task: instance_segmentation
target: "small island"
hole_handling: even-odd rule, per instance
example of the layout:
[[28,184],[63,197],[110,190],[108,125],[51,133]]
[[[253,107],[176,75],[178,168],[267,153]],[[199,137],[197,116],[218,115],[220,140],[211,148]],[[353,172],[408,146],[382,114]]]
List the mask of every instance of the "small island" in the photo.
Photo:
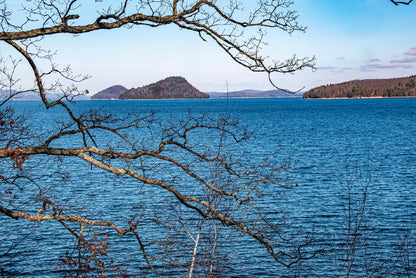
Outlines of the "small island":
[[115,85],[108,88],[99,92],[92,96],[91,95],[91,100],[118,100],[120,95],[128,90],[123,86],[119,85]]
[[416,97],[416,75],[408,77],[384,79],[355,80],[341,83],[322,86],[314,88],[304,93],[303,98],[306,99],[331,98],[355,98],[400,97]]
[[182,77],[168,77],[168,78],[146,86],[137,88],[133,88],[126,91],[119,95],[119,99],[122,100],[151,99],[205,99],[209,98],[209,95],[200,91],[186,81],[186,79]]

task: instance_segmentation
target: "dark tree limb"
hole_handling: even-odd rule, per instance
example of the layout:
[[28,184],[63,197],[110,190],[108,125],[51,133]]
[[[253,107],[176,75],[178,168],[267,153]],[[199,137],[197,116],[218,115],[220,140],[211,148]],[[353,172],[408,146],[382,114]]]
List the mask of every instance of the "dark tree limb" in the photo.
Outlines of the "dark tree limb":
[[[60,70],[52,61],[52,54],[40,47],[42,39],[60,34],[87,34],[94,31],[141,26],[158,27],[170,24],[197,34],[204,40],[210,39],[236,63],[252,71],[266,73],[273,85],[271,75],[275,73],[290,73],[307,68],[315,68],[315,58],[293,58],[268,63],[268,58],[261,55],[267,29],[276,29],[289,34],[296,31],[304,32],[306,28],[298,24],[296,12],[289,10],[292,0],[259,0],[256,8],[249,13],[244,12],[238,1],[230,0],[227,7],[223,1],[196,0],[192,1],[172,0],[154,1],[150,0],[122,1],[108,7],[93,13],[83,14],[79,0],[48,1],[42,0],[22,1],[26,19],[16,19],[4,1],[0,0],[0,38],[29,65],[35,85],[33,89],[13,91],[17,64],[13,64],[13,71],[4,75],[8,77],[10,94],[0,104],[1,127],[0,148],[0,160],[18,178],[0,176],[0,181],[19,189],[23,197],[32,198],[26,206],[14,206],[13,200],[8,202],[0,191],[0,213],[10,218],[38,222],[58,221],[81,243],[85,245],[94,256],[94,250],[82,234],[83,227],[100,227],[116,231],[120,237],[129,233],[135,234],[143,258],[156,275],[163,276],[150,260],[158,260],[153,248],[146,248],[145,237],[138,234],[137,222],[126,218],[127,228],[121,228],[112,221],[114,215],[103,213],[101,221],[88,217],[72,208],[63,211],[43,193],[49,185],[36,184],[39,192],[33,197],[24,196],[28,191],[18,183],[21,176],[34,185],[32,174],[42,175],[50,183],[49,175],[41,164],[32,167],[33,172],[26,171],[26,160],[44,160],[61,163],[62,167],[67,166],[62,158],[67,158],[71,163],[86,162],[116,176],[126,176],[141,186],[149,185],[167,195],[170,202],[191,212],[195,217],[231,228],[235,233],[248,236],[265,249],[276,262],[288,267],[304,259],[313,258],[318,252],[303,254],[310,241],[295,246],[280,232],[279,223],[271,223],[255,203],[268,196],[261,188],[273,186],[284,189],[292,187],[282,184],[280,173],[288,169],[288,165],[278,165],[269,158],[274,156],[274,151],[257,165],[246,165],[225,150],[247,140],[248,134],[239,124],[223,116],[216,120],[207,119],[206,115],[196,118],[188,114],[188,119],[164,124],[153,119],[153,115],[142,117],[133,116],[120,119],[99,111],[82,112],[72,109],[71,96],[78,93],[77,87],[68,89],[59,81],[48,83],[50,77],[64,78],[65,82],[76,83],[84,79],[75,77],[69,69]],[[54,130],[41,133],[37,130],[21,132],[26,126],[4,108],[17,95],[25,91],[37,92],[46,110],[53,107],[61,112],[57,118],[47,119],[55,122]],[[194,138],[199,131],[215,138],[206,145]],[[196,190],[188,193],[177,180],[183,179],[191,182]],[[60,92],[64,95],[55,101],[47,100],[46,92]],[[161,178],[159,165],[165,165],[172,173],[171,177]],[[206,178],[210,169],[221,172],[221,180]],[[166,240],[154,239],[165,248],[171,244],[168,236]],[[180,268],[180,264],[167,258],[165,262]],[[81,226],[81,232],[77,232],[71,227],[75,223]],[[227,205],[212,202],[211,194],[216,195],[218,201]],[[155,139],[154,130],[157,126],[160,138]],[[169,210],[160,210],[159,214],[168,216]],[[144,136],[140,133],[143,129],[148,130],[150,135]],[[194,220],[180,217],[181,223]],[[6,189],[4,195],[10,195],[12,190]],[[41,61],[49,62],[50,66],[45,66]],[[282,244],[290,246],[289,250],[283,248]],[[99,266],[99,259],[94,257],[95,263]],[[104,276],[104,269],[100,267],[100,273]]]
[[392,3],[396,5],[396,6],[401,4],[405,5],[409,5],[413,0],[405,1],[398,1],[390,0]]

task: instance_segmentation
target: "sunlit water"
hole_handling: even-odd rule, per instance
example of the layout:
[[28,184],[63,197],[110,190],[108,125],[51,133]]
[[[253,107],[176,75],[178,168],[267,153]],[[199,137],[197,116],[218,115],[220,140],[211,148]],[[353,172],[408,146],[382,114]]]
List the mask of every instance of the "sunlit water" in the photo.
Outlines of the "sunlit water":
[[[285,228],[288,234],[299,235],[313,234],[319,246],[325,246],[326,252],[293,268],[287,269],[273,262],[262,247],[248,237],[227,238],[227,262],[223,275],[229,277],[337,277],[345,275],[345,267],[339,259],[345,255],[340,243],[344,242],[347,189],[346,183],[351,184],[354,191],[351,195],[356,201],[361,200],[363,186],[368,184],[368,211],[365,248],[358,251],[354,277],[402,275],[403,238],[408,235],[413,248],[416,210],[416,98],[393,99],[316,100],[286,99],[219,100],[157,101],[85,101],[78,103],[75,109],[83,110],[102,106],[110,112],[122,115],[133,110],[137,112],[156,109],[160,118],[185,116],[189,108],[195,113],[205,113],[214,116],[227,111],[255,134],[255,142],[247,146],[247,154],[258,157],[279,149],[279,159],[283,162],[289,159],[295,163],[292,170],[286,175],[297,184],[276,206],[286,213],[289,225]],[[0,215],[0,233],[9,236],[0,243],[0,266],[4,269],[6,277],[17,275],[29,277],[59,276],[59,257],[74,246],[67,232],[59,224],[42,223],[34,226],[35,230],[17,247],[7,252],[11,245],[21,235],[9,232],[22,226],[27,228],[30,224],[22,220],[12,220]],[[137,201],[132,195],[142,189],[143,199],[155,203],[154,188],[144,189],[127,179],[119,178],[96,169],[77,163],[64,169],[74,171],[71,194],[85,199],[72,198],[69,205],[78,206],[90,199],[99,204],[96,211],[118,215],[128,211]],[[142,263],[134,238],[125,237],[120,240],[114,234],[112,254],[133,254],[124,260],[130,272],[136,274]],[[19,110],[31,111],[33,125],[41,125],[46,131],[51,123],[42,118],[45,112],[40,108],[38,102],[16,102],[15,106]],[[59,192],[68,192],[59,179],[51,179],[51,184],[59,200]],[[410,264],[415,267],[415,250],[408,247]],[[77,180],[82,180],[82,187],[76,188]],[[149,234],[156,231],[146,231],[145,226],[142,230]],[[362,258],[367,258],[370,262],[366,264]],[[49,166],[45,164],[43,168],[46,172]],[[267,208],[273,210],[273,205]]]

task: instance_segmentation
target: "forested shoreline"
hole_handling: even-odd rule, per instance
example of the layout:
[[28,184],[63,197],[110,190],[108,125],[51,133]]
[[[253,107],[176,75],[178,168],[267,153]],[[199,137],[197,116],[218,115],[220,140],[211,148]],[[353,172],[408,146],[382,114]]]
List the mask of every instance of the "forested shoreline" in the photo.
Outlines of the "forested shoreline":
[[314,88],[306,92],[303,97],[304,99],[319,98],[361,98],[384,97],[416,97],[416,76],[414,75],[409,77],[386,79],[356,80],[335,84],[326,85]]

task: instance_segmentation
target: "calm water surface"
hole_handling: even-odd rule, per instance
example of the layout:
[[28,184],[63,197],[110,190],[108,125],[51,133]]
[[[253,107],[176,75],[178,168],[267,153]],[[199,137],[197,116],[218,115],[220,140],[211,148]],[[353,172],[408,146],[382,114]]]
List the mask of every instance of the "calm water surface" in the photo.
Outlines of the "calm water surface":
[[[78,103],[75,109],[81,111],[94,107],[101,107],[120,116],[131,111],[159,110],[159,117],[183,117],[190,108],[195,113],[205,113],[214,116],[227,111],[255,134],[255,143],[247,145],[247,152],[255,158],[279,149],[279,159],[283,162],[289,159],[295,163],[293,169],[287,176],[297,184],[277,206],[285,211],[290,222],[286,229],[289,235],[313,233],[319,242],[325,245],[327,250],[323,255],[290,270],[277,266],[267,256],[263,249],[251,240],[242,238],[231,240],[227,277],[338,277],[342,265],[333,262],[344,255],[339,243],[344,239],[348,184],[351,185],[353,204],[360,201],[363,186],[368,184],[368,199],[369,213],[367,219],[366,250],[362,250],[357,256],[366,256],[379,265],[366,268],[359,261],[355,277],[362,277],[390,261],[394,254],[399,254],[398,247],[406,234],[414,243],[416,212],[416,98],[392,99],[316,100],[288,99],[212,100],[164,101],[85,101]],[[0,264],[13,273],[29,277],[49,277],[52,269],[57,269],[57,259],[73,244],[61,228],[40,224],[19,247],[2,256],[10,246],[6,243],[0,244]],[[98,189],[103,192],[94,201],[101,204],[99,210],[117,213],[125,207],[135,205],[130,193],[138,187],[123,180],[114,181],[114,177],[95,169],[86,171],[75,169],[68,169],[77,171],[76,179],[88,180],[85,187],[74,190],[73,194],[90,198]],[[22,102],[15,103],[17,109],[29,111],[34,115],[33,124],[46,127],[51,123],[43,118],[45,112],[39,106],[39,102]],[[9,231],[20,225],[29,225],[21,221],[12,221],[0,215],[0,231]],[[414,268],[416,266],[414,248],[408,256]],[[128,245],[129,239],[121,239],[116,246]],[[136,267],[133,256],[129,262],[131,271]],[[59,192],[59,181],[51,180],[56,183]],[[389,275],[396,275],[392,268]],[[106,202],[110,195],[112,203]],[[47,113],[60,113],[53,110]],[[120,193],[114,197],[115,190]]]

